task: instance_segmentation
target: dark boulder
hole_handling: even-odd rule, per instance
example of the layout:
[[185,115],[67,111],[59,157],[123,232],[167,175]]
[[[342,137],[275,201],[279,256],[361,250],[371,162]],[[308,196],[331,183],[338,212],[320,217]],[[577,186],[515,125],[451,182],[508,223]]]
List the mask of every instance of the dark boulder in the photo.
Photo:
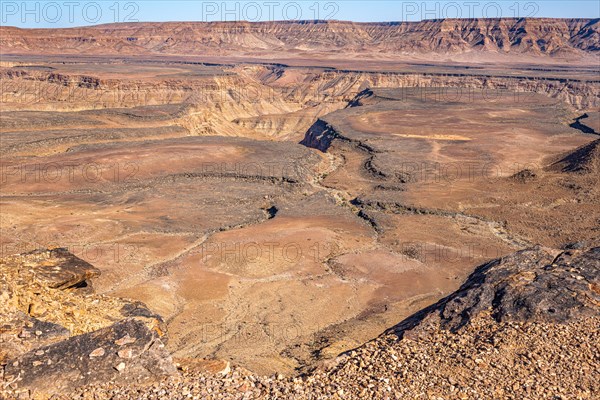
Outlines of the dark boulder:
[[475,317],[483,313],[489,313],[497,322],[516,321],[566,323],[591,316],[600,316],[600,247],[583,250],[571,249],[558,251],[538,247],[517,252],[506,257],[492,261],[479,267],[456,292],[398,324],[390,330],[400,335],[406,331],[432,323],[450,331],[458,331]]
[[25,263],[33,274],[35,279],[45,286],[54,289],[65,289],[78,286],[91,279],[100,275],[100,271],[92,265],[70,253],[68,250],[60,248],[49,250],[39,250],[23,255]]
[[121,383],[142,381],[176,373],[176,369],[157,332],[149,327],[141,321],[134,319],[126,319],[94,332],[72,337],[50,345],[37,348],[7,362],[4,371],[4,380],[11,383],[12,389],[29,389],[33,391],[41,391],[45,394],[66,393],[84,385],[109,382]]

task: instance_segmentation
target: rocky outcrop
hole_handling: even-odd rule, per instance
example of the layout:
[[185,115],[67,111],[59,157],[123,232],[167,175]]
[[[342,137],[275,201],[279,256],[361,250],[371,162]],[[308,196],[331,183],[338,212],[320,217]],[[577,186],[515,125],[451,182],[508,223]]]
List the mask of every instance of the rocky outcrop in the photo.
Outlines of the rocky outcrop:
[[402,322],[390,330],[400,335],[413,330],[422,330],[424,326],[435,325],[447,330],[457,331],[469,324],[472,319],[487,313],[498,322],[519,322],[566,323],[587,318],[600,316],[600,247],[583,250],[570,249],[559,251],[538,247],[524,250],[481,266],[471,275],[458,291]]
[[[405,320],[376,339],[303,376],[287,378],[280,374],[273,377],[256,376],[225,361],[181,360],[181,375],[175,376],[175,368],[164,350],[159,333],[141,320],[130,317],[98,330],[64,339],[67,330],[49,322],[29,320],[27,332],[36,329],[32,336],[55,342],[37,346],[3,363],[3,387],[13,389],[6,396],[18,395],[20,390],[38,389],[33,395],[54,393],[74,397],[101,399],[124,398],[149,399],[164,396],[175,399],[195,397],[213,399],[272,398],[414,398],[425,392],[434,397],[466,399],[473,397],[523,398],[527,397],[592,399],[600,389],[597,370],[598,326],[600,319],[600,248],[576,243],[563,250],[534,247],[482,265],[451,295]],[[128,315],[147,315],[140,304],[126,305]],[[5,258],[0,265],[7,267]]]
[[40,282],[41,285],[54,289],[67,289],[81,285],[86,286],[89,280],[100,275],[100,271],[90,264],[76,257],[64,249],[58,248],[47,251],[42,250],[29,253],[26,257],[24,264],[33,275],[34,279]]
[[45,396],[70,392],[82,385],[104,382],[138,382],[176,373],[176,369],[164,346],[166,338],[164,324],[160,317],[154,314],[141,303],[93,294],[89,279],[99,276],[99,270],[64,249],[50,249],[11,256],[0,259],[0,375],[0,396],[35,395]]
[[320,119],[314,123],[307,132],[304,139],[299,143],[307,147],[314,148],[320,150],[324,152],[328,149],[332,142],[338,135],[334,128],[322,119]]
[[4,380],[19,388],[27,388],[49,394],[71,392],[80,386],[108,382],[132,382],[141,383],[146,380],[177,373],[176,369],[157,332],[148,328],[143,322],[135,319],[125,319],[100,330],[72,337],[46,346],[38,347],[16,358],[8,360],[4,370]]
[[600,140],[597,140],[575,150],[549,166],[548,169],[554,171],[566,172],[584,174],[598,174],[600,171]]

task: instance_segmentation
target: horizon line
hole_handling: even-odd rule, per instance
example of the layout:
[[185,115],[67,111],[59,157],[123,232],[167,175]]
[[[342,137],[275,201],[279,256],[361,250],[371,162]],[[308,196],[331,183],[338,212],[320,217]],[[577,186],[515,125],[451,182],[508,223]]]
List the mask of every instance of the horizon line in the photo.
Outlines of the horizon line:
[[497,20],[555,20],[560,21],[577,20],[600,21],[600,17],[539,17],[488,17],[466,18],[441,18],[423,19],[416,21],[361,21],[330,19],[311,19],[289,20],[255,21],[242,20],[224,21],[177,20],[161,21],[138,21],[112,22],[96,24],[56,27],[21,27],[13,25],[6,25],[0,24],[0,28],[12,28],[26,30],[42,30],[65,29],[90,28],[105,26],[116,25],[151,24],[172,24],[176,23],[213,24],[233,24],[237,23],[254,24],[285,23],[291,24],[310,23],[329,23],[333,22],[342,23],[349,23],[361,25],[392,24],[416,24],[424,22],[455,21],[471,21],[482,20],[486,21]]

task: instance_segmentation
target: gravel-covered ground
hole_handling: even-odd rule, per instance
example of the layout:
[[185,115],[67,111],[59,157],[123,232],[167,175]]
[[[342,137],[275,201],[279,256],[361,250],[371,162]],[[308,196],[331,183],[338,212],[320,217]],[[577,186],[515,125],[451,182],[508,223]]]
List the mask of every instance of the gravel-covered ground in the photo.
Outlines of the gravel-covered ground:
[[399,339],[393,334],[385,335],[338,359],[336,364],[302,377],[257,377],[235,368],[224,377],[199,374],[184,374],[180,377],[168,379],[151,386],[116,386],[108,385],[84,388],[72,395],[56,398],[109,399],[337,399],[523,399],[597,399],[600,394],[600,318],[595,317],[567,324],[497,322],[488,315],[480,315],[459,333],[452,333],[433,326],[424,327],[415,337]]

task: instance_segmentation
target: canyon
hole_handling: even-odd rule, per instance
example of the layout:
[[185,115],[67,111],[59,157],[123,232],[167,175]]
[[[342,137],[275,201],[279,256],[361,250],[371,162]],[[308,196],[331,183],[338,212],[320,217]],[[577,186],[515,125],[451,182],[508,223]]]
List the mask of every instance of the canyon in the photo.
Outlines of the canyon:
[[[478,267],[496,259],[509,260],[516,269],[526,264],[529,249],[551,266],[550,254],[585,258],[591,296],[597,296],[597,249],[600,244],[600,188],[599,157],[600,73],[599,20],[504,19],[500,20],[440,20],[417,23],[361,24],[337,21],[250,23],[144,23],[47,30],[0,27],[1,142],[0,223],[1,266],[9,272],[21,265],[42,265],[39,251],[65,251],[98,271],[78,277],[76,282],[125,309],[127,304],[143,304],[144,318],[117,322],[132,315],[112,310],[104,303],[66,321],[49,310],[32,313],[28,302],[16,303],[6,324],[21,314],[68,328],[59,337],[93,343],[122,333],[129,323],[145,342],[165,344],[147,357],[173,360],[181,366],[203,360],[219,360],[255,374],[300,376],[332,366],[341,372],[366,349],[389,340],[392,326],[459,290]],[[83,330],[68,327],[89,319],[89,313],[107,316]],[[155,335],[156,321],[169,336]],[[5,374],[18,376],[18,370],[9,366]],[[0,360],[19,357],[16,350]],[[61,281],[67,292],[76,288]]]

